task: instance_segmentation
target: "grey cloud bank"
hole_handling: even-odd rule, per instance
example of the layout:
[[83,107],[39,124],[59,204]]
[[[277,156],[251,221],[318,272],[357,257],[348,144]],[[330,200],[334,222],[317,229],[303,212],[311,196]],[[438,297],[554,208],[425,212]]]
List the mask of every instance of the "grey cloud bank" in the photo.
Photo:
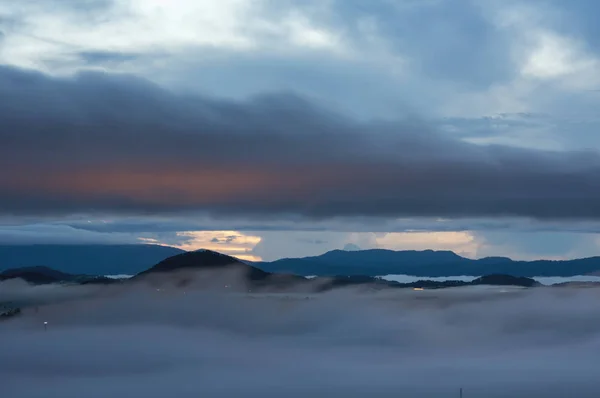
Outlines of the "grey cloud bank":
[[[132,242],[140,238],[180,245],[179,231],[219,230],[272,231],[470,231],[503,246],[478,251],[478,255],[496,254],[527,258],[557,256],[572,258],[597,254],[597,160],[600,54],[596,16],[599,5],[592,0],[432,1],[283,0],[279,1],[227,0],[116,1],[0,0],[1,104],[8,104],[0,122],[19,130],[3,131],[0,148],[0,241],[9,243]],[[107,226],[57,227],[66,218],[113,220]],[[505,237],[481,232],[499,228],[519,246],[535,246],[535,252],[514,251]],[[509,147],[481,149],[456,140],[530,148],[519,155]],[[544,152],[540,149],[591,149],[592,154]],[[561,231],[558,235],[511,234],[513,230]],[[25,73],[10,66],[30,68],[67,79]],[[142,77],[174,91],[169,92],[122,74]],[[110,72],[104,75],[76,72],[92,69]],[[564,238],[579,248],[554,244]],[[422,121],[404,118],[412,112],[422,116]],[[590,163],[567,168],[586,156]],[[298,254],[317,254],[298,246]],[[375,116],[389,119],[388,123],[372,121]],[[513,223],[511,215],[524,217]]]
[[0,180],[3,190],[0,200],[4,214],[70,214],[80,212],[111,212],[136,215],[199,211],[215,215],[262,216],[294,215],[318,219],[339,216],[386,216],[475,217],[520,216],[547,219],[583,218],[594,219],[600,217],[600,158],[596,152],[554,152],[498,146],[479,146],[459,141],[431,129],[425,121],[360,122],[328,111],[294,95],[280,94],[238,102],[174,94],[144,81],[126,76],[86,73],[65,80],[3,66],[0,70],[0,98],[4,105],[0,117],[5,122],[0,137]]
[[[445,290],[432,293],[411,291],[365,295],[350,290],[306,299],[301,295],[289,298],[274,295],[251,298],[199,291],[161,292],[140,289],[128,293],[110,290],[93,298],[41,307],[38,313],[26,312],[24,317],[0,324],[0,339],[3,343],[0,364],[4,392],[16,398],[49,394],[67,397],[80,397],[83,390],[89,397],[166,396],[257,397],[335,395],[350,397],[415,395],[427,397],[453,396],[461,385],[469,395],[483,397],[562,397],[571,393],[584,398],[594,396],[598,386],[595,354],[600,346],[596,290],[551,291],[544,289],[503,294],[486,291]],[[49,321],[49,331],[43,332],[42,321]]]

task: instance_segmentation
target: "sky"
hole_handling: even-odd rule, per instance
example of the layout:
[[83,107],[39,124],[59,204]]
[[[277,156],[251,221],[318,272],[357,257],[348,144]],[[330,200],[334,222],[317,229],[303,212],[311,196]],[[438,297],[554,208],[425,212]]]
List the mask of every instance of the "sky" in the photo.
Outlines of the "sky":
[[597,1],[519,0],[145,0],[0,0],[0,211],[0,243],[157,243],[190,249],[207,248],[253,260],[314,255],[343,247],[452,250],[471,258],[499,255],[521,259],[586,257],[600,252],[600,135],[600,30],[594,16],[600,12]]

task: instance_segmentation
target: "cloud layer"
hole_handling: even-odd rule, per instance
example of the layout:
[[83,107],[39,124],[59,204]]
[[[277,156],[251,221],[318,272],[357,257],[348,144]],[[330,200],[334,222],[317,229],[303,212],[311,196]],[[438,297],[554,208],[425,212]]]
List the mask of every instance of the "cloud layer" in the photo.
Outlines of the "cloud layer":
[[[597,158],[600,97],[600,44],[596,19],[600,5],[592,0],[437,1],[273,0],[68,0],[0,0],[0,97],[3,107],[0,139],[0,242],[135,242],[140,238],[175,244],[189,243],[184,234],[210,230],[247,231],[262,238],[260,252],[269,257],[275,252],[260,231],[282,230],[279,240],[297,254],[316,254],[306,243],[294,246],[292,230],[365,232],[464,231],[496,246],[476,249],[478,253],[524,256],[580,256],[598,253],[596,235],[562,234],[567,231],[598,232]],[[562,231],[548,239],[581,242],[557,255],[554,243],[539,252],[538,235],[517,234],[508,245],[506,233],[487,235],[486,230]],[[92,233],[61,226],[72,220],[112,220],[100,230],[91,224]],[[343,236],[312,239],[337,241],[321,251],[353,241]],[[504,147],[477,147],[466,143],[503,145],[531,149],[521,151]],[[587,150],[589,153],[550,153],[542,150]],[[33,69],[49,75],[36,75],[11,67]],[[527,255],[510,248],[527,245]],[[515,222],[506,215],[525,216]]]
[[[407,291],[369,295],[345,291],[313,297],[307,301],[302,295],[244,298],[239,296],[196,291],[172,292],[141,289],[127,293],[112,290],[94,298],[40,307],[39,312],[26,311],[25,317],[0,325],[0,341],[5,342],[0,359],[0,373],[4,375],[3,389],[10,397],[21,398],[51,394],[66,397],[79,397],[84,390],[89,397],[166,396],[190,397],[194,396],[301,397],[324,393],[344,397],[416,395],[426,397],[453,396],[462,386],[469,395],[491,397],[565,396],[574,389],[581,398],[596,396],[597,381],[595,352],[600,348],[597,292],[590,289],[560,293],[556,290],[503,293],[488,291],[445,290],[433,292]],[[44,333],[42,321],[49,321],[48,331]]]
[[399,122],[360,122],[328,111],[294,95],[280,94],[239,102],[173,94],[145,81],[125,76],[85,73],[64,80],[2,66],[0,70],[0,99],[4,105],[1,112],[0,181],[3,191],[0,201],[4,214],[70,214],[78,212],[114,212],[138,214],[198,211],[214,214],[263,215],[293,214],[318,218],[341,216],[526,216],[547,219],[574,218],[596,218],[600,216],[600,157],[594,152],[552,152],[496,146],[479,146],[455,140],[430,128],[425,122],[410,120]]

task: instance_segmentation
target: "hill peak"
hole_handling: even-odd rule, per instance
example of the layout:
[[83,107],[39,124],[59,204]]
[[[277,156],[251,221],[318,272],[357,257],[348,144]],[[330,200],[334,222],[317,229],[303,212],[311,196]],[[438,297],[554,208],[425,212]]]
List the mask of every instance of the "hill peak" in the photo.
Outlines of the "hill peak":
[[199,250],[182,253],[168,258],[160,262],[151,268],[138,275],[159,272],[166,272],[185,269],[194,270],[210,269],[240,265],[245,265],[243,262],[233,257],[217,252],[205,249],[199,249]]

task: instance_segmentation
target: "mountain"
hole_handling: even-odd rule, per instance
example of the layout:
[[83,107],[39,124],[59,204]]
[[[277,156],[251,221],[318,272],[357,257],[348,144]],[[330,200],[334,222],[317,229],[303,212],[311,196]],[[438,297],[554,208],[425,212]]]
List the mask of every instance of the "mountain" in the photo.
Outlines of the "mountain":
[[147,269],[162,260],[177,254],[184,253],[184,251],[176,248],[154,245],[59,245],[47,244],[45,245],[0,245],[0,270],[37,266],[45,266],[69,274],[107,275],[116,274],[136,274]]
[[[407,274],[421,276],[431,276],[416,273],[420,267],[426,266],[446,269],[465,260],[469,261],[450,251],[396,251],[379,249],[357,251],[335,250],[318,256],[299,258],[287,258],[270,262],[262,262],[254,264],[262,269],[271,272],[287,272],[307,276],[311,275],[328,276],[346,275],[365,276],[375,276],[391,274]],[[402,270],[415,272],[397,272]],[[461,275],[455,273],[449,275]]]
[[4,281],[12,279],[21,279],[31,284],[39,285],[43,284],[60,283],[96,284],[110,284],[117,283],[120,281],[101,276],[79,275],[70,274],[55,270],[51,268],[42,266],[38,266],[34,267],[26,267],[7,270],[0,272],[0,281]]
[[[343,287],[360,286],[376,289],[389,288],[425,288],[430,289],[477,285],[509,285],[531,287],[538,285],[533,279],[504,275],[489,275],[478,278],[471,282],[457,281],[441,281],[423,280],[404,284],[371,276],[340,276],[328,277],[320,276],[310,280],[303,277],[286,274],[276,274],[267,272],[227,255],[207,250],[200,250],[192,252],[186,252],[168,258],[133,277],[131,282],[147,282],[160,285],[170,284],[181,287],[197,282],[206,287],[220,289],[224,287],[234,289],[261,288],[276,289],[301,288],[313,291],[325,291]],[[121,284],[126,287],[130,282],[117,280],[99,276],[79,275],[69,274],[46,267],[39,266],[6,270],[0,273],[0,281],[20,278],[32,284],[67,283],[72,284]],[[337,258],[346,255],[339,253],[330,253],[329,257]],[[444,257],[449,259],[453,256],[445,252]]]
[[312,275],[329,276],[345,275],[350,276],[379,276],[395,274],[401,274],[425,277],[442,277],[462,275],[469,275],[473,276],[493,274],[503,274],[523,277],[550,276],[564,277],[589,274],[600,271],[600,257],[560,261],[541,260],[533,261],[515,261],[505,257],[491,257],[474,260],[462,257],[450,251],[397,251],[377,249],[357,251],[334,250],[318,256],[299,258],[289,258],[268,262],[258,262],[253,265],[269,272],[282,272],[308,276]]
[[286,289],[299,284],[309,284],[306,279],[297,275],[276,274],[270,273],[241,261],[233,257],[209,250],[199,250],[191,252],[187,252],[170,257],[160,262],[151,268],[136,275],[131,281],[135,282],[142,280],[158,286],[166,284],[173,284],[177,286],[186,286],[193,283],[197,286],[212,288],[219,288],[223,287],[234,290],[254,289],[263,287],[271,289]]
[[[299,258],[288,258],[270,262],[249,263],[211,251],[199,251],[189,253],[176,248],[153,245],[0,245],[0,271],[10,269],[43,266],[71,275],[143,274],[182,268],[209,269],[229,264],[249,268],[249,278],[259,280],[269,274],[277,274],[279,279],[291,279],[290,275],[309,276],[380,276],[394,274],[403,274],[424,277],[445,277],[461,275],[476,276],[494,274],[512,275],[519,277],[539,277],[548,276],[563,277],[600,273],[600,257],[561,261],[538,260],[534,261],[515,261],[505,257],[491,257],[474,260],[462,257],[450,251],[397,251],[377,249],[367,250],[334,250],[319,256]],[[34,277],[43,279],[49,277],[43,274]],[[286,274],[285,278],[279,274]]]
[[[336,275],[328,278],[323,276],[308,280],[285,273],[273,273],[265,271],[229,256],[209,250],[201,250],[193,252],[188,252],[165,259],[153,267],[137,275],[134,279],[139,279],[152,275],[163,279],[172,274],[176,274],[182,271],[217,271],[236,270],[243,275],[243,279],[251,285],[272,288],[309,286],[320,291],[330,290],[335,288],[353,286],[368,286],[378,288],[396,287],[401,288],[417,287],[424,288],[436,288],[481,285],[510,285],[526,287],[532,287],[539,284],[533,279],[515,276],[498,274],[488,275],[478,278],[471,282],[455,281],[438,281],[424,280],[406,284],[384,280],[376,277],[365,275],[344,276]],[[452,262],[462,258],[451,252],[439,252],[427,251],[425,252],[405,252],[406,257],[413,259],[418,258],[424,254],[433,257],[438,261]],[[359,262],[372,251],[353,252],[352,254],[342,251],[334,251],[321,256],[329,260],[345,261],[351,259],[353,254],[359,254],[353,260]],[[188,275],[184,273],[178,283],[189,283]],[[384,256],[393,257],[396,252],[390,251],[383,251]]]
[[[393,281],[388,281],[377,277],[361,276],[339,276],[328,279],[323,283],[317,284],[318,291],[324,291],[342,287],[359,286],[366,286],[374,289],[389,288],[409,288],[432,289],[437,289],[453,287],[480,286],[507,286],[530,287],[541,285],[533,279],[522,277],[516,277],[508,275],[493,274],[484,276],[468,282],[457,280],[438,281],[432,280],[421,280],[409,283],[401,283]],[[318,280],[323,278],[321,277],[315,279]]]
[[485,275],[467,283],[470,285],[481,285],[504,286],[511,286],[532,287],[539,286],[540,283],[531,278],[523,277],[518,277],[510,275],[494,274],[489,275]]
[[163,273],[178,271],[209,271],[222,270],[234,268],[239,268],[249,280],[259,281],[266,278],[271,274],[260,269],[245,263],[233,257],[209,250],[197,250],[199,251],[186,252],[170,257],[162,261],[145,271],[138,273],[135,278],[152,274]]
[[0,281],[19,278],[33,284],[40,284],[53,283],[73,280],[76,276],[68,274],[43,266],[38,266],[36,267],[26,267],[7,270],[0,272]]

